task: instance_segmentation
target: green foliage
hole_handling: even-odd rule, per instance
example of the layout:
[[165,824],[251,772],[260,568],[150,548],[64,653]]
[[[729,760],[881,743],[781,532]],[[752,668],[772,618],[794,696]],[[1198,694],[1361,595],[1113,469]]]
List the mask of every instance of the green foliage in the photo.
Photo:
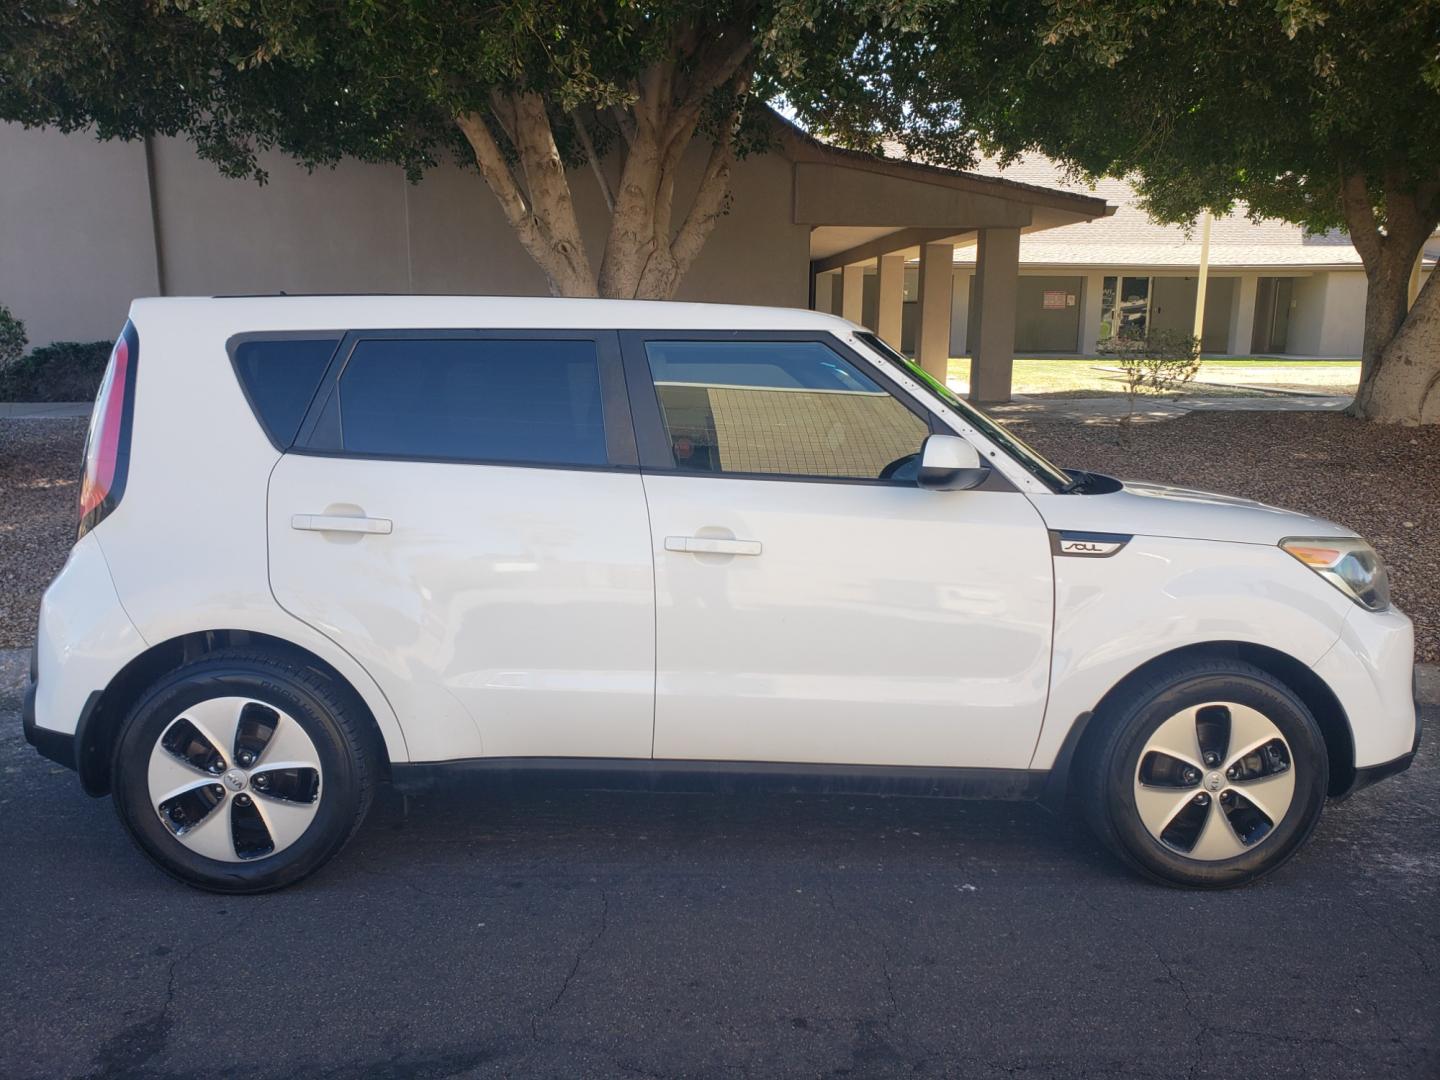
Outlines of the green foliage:
[[89,342],[58,342],[34,349],[26,356],[0,368],[0,401],[42,402],[47,401],[89,401],[95,398],[113,347],[109,341]]
[[[266,179],[259,152],[278,147],[311,168],[349,158],[400,165],[413,178],[452,155],[464,164],[474,162],[453,120],[466,112],[493,116],[493,91],[542,93],[562,156],[572,165],[584,160],[569,114],[579,106],[595,112],[594,142],[601,155],[623,135],[613,107],[628,108],[636,98],[636,82],[655,60],[690,57],[702,42],[738,32],[756,45],[755,77],[763,98],[780,87],[836,84],[836,66],[859,42],[911,27],[940,0],[777,0],[704,4],[695,0],[634,0],[630,2],[510,0],[481,5],[466,1],[301,0],[280,4],[227,0],[13,0],[0,7],[0,117],[72,130],[93,126],[99,137],[130,139],[147,134],[184,135],[227,175]],[[763,146],[753,112],[734,137],[741,152]]]
[[853,145],[876,147],[892,137],[935,161],[964,167],[978,149],[1006,156],[1036,149],[1085,174],[1135,177],[1147,210],[1160,220],[1185,223],[1207,209],[1222,214],[1242,202],[1253,217],[1279,217],[1321,232],[1347,224],[1341,197],[1342,173],[1362,177],[1381,227],[1387,225],[1388,190],[1423,195],[1421,211],[1440,212],[1440,0],[1275,0],[1265,3],[1225,0],[997,0],[987,5],[946,5],[901,37],[861,43],[834,91],[811,92],[798,109],[807,122]]
[[1132,392],[1161,392],[1181,389],[1195,377],[1200,367],[1200,340],[1191,335],[1177,330],[1160,329],[1140,337],[1113,337],[1097,344],[1097,353],[1115,360],[1124,372]]
[[1199,339],[1182,331],[1160,329],[1143,336],[1115,336],[1098,343],[1096,353],[1114,360],[1122,372],[1127,397],[1128,411],[1121,423],[1121,442],[1127,438],[1129,425],[1132,421],[1138,398],[1149,395],[1178,395],[1199,374],[1201,343]]
[[[882,41],[864,40],[832,90],[814,90],[796,101],[802,120],[850,145],[875,148],[892,139],[938,163],[965,167],[979,150],[1007,159],[1028,151],[1041,151],[1082,177],[1115,176],[1133,180],[1146,210],[1160,221],[1190,224],[1206,209],[1222,216],[1241,206],[1252,219],[1280,218],[1318,234],[1345,228],[1363,263],[1368,283],[1362,352],[1364,372],[1353,412],[1365,416],[1389,346],[1407,317],[1407,282],[1416,256],[1440,218],[1440,0],[992,0],[987,4],[957,4],[926,11],[922,24]],[[1428,357],[1440,372],[1440,353]]]
[[[1163,220],[1186,221],[1207,208],[1221,213],[1242,200],[1253,217],[1282,217],[1318,231],[1346,226],[1340,187],[1343,174],[1363,176],[1384,227],[1388,189],[1412,191],[1440,177],[1440,2],[1429,0],[1285,0],[1264,4],[1059,0],[1042,65],[1052,105],[1070,94],[1081,94],[1059,139],[1068,157],[1090,171],[1136,171],[1148,209]],[[1105,90],[1121,95],[1125,117],[1117,132],[1077,115],[1082,108],[1101,106]],[[1046,103],[1032,98],[1023,115],[996,135],[1012,146],[1040,127]],[[1093,71],[1090,78],[1067,73]]]
[[22,355],[28,340],[23,323],[5,306],[0,305],[0,372],[4,371]]

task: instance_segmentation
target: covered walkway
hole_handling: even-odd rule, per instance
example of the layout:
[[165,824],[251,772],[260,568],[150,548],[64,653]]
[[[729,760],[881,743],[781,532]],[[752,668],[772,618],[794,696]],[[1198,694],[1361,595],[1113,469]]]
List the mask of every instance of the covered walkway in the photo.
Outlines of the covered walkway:
[[[971,398],[986,403],[1009,401],[1015,340],[1020,235],[1107,216],[1114,210],[1102,199],[952,170],[838,149],[791,129],[786,132],[787,154],[794,163],[794,221],[810,227],[812,306],[863,323],[896,348],[912,343],[916,360],[934,377],[945,379],[949,356],[961,352],[966,334],[974,342]],[[957,286],[969,289],[970,274],[956,275],[955,248],[970,245],[976,247],[973,294],[957,306],[970,312],[968,328],[953,325]],[[867,270],[875,295],[866,297]],[[953,343],[959,328],[960,348]]]

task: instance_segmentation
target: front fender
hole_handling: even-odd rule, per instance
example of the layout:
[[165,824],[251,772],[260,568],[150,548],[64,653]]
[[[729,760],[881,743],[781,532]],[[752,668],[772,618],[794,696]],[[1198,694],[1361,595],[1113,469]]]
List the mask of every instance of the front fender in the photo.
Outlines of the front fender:
[[1078,716],[1095,709],[1107,692],[1147,661],[1181,648],[1215,642],[1239,642],[1270,647],[1312,668],[1338,640],[1352,603],[1277,546],[1135,535],[1116,555],[1106,558],[1054,556],[1056,597],[1050,695],[1030,769],[1050,769]]

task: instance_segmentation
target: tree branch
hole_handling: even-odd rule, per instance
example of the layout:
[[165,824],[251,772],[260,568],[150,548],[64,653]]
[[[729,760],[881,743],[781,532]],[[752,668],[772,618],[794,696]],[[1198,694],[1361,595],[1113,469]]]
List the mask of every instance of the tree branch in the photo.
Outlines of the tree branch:
[[[714,92],[734,80],[754,50],[755,43],[745,27],[732,27],[711,40],[702,48],[694,70],[687,81],[686,101],[701,104]],[[737,34],[741,40],[734,40]]]
[[1341,181],[1342,206],[1351,240],[1369,274],[1378,270],[1383,251],[1383,238],[1379,231],[1364,174],[1342,172]]
[[620,133],[627,145],[633,145],[636,137],[635,124],[633,118],[619,105],[615,105],[611,107]]
[[675,273],[677,280],[686,273],[719,219],[728,213],[731,200],[730,179],[734,162],[733,129],[733,124],[712,147],[704,175],[685,220],[671,244],[671,252],[676,265]]
[[509,224],[519,233],[534,227],[528,201],[517,178],[505,158],[504,154],[485,120],[477,112],[456,116],[456,122],[469,143],[482,176],[497,198]]
[[657,193],[661,178],[662,151],[659,128],[662,102],[668,101],[673,76],[664,69],[675,67],[674,59],[649,64],[637,82],[632,123],[628,132],[629,150],[622,168],[600,273],[599,286],[601,294],[608,297],[634,298],[644,264],[659,241],[654,225]]
[[[564,207],[557,213],[553,205],[545,215],[536,215],[531,197],[554,200],[553,185],[534,185],[528,198],[488,124],[478,112],[459,114],[455,121],[472,148],[481,175],[499,203],[506,219],[522,245],[545,274],[552,293],[558,295],[595,296],[595,284],[582,246],[576,247],[578,227],[573,236],[556,234],[548,220],[564,217]],[[573,223],[573,207],[569,217]]]
[[516,123],[513,105],[504,95],[497,90],[492,90],[490,96],[492,111],[503,135],[514,146],[516,142],[515,131]]
[[535,93],[520,93],[510,98],[514,114],[516,147],[527,183],[532,211],[553,250],[558,253],[570,269],[569,280],[561,284],[566,296],[595,295],[595,280],[575,211],[564,164],[555,141],[544,97]]
[[[704,108],[711,96],[728,83],[733,93],[740,94],[748,86],[752,69],[747,60],[753,50],[753,41],[747,38],[736,46],[726,40],[730,35],[723,33],[702,48],[695,72],[687,82],[685,97],[675,105],[661,145],[660,173],[656,192],[655,229],[657,248],[670,244],[673,213],[674,186],[684,155],[694,138]],[[721,126],[733,135],[733,116],[723,121]],[[726,134],[720,143],[728,144],[730,135]],[[728,177],[729,163],[725,166]]]
[[731,87],[735,100],[716,132],[700,183],[684,222],[670,241],[668,210],[663,234],[657,217],[658,250],[651,256],[641,277],[638,296],[669,298],[692,265],[718,221],[728,213],[732,196],[730,180],[734,162],[734,136],[744,109],[752,71],[748,64],[731,75]]
[[613,215],[615,207],[615,199],[601,162],[597,154],[589,132],[578,109],[571,109],[570,117],[575,127],[578,138],[583,148],[608,210]]
[[1411,262],[1418,251],[1435,228],[1435,219],[1432,211],[1433,185],[1396,170],[1388,170],[1385,176],[1384,187],[1387,233],[1391,243],[1402,250],[1407,262]]
[[[730,166],[733,159],[733,118],[724,120],[683,231],[684,239],[677,249],[672,234],[675,184],[685,154],[694,137],[706,105],[717,90],[729,83],[747,89],[754,43],[748,23],[709,27],[696,22],[686,24],[675,34],[665,60],[650,64],[636,81],[633,131],[624,132],[630,147],[621,173],[599,284],[602,295],[618,297],[658,297],[672,295],[678,279],[676,253],[684,254],[686,266],[695,257],[713,225],[728,207]],[[689,61],[689,75],[682,74],[682,61]]]

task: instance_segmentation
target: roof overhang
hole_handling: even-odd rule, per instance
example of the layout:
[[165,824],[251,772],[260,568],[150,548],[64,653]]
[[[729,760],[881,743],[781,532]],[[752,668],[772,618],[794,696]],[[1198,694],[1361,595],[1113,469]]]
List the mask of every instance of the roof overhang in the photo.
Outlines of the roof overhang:
[[777,115],[777,128],[783,149],[794,164],[793,221],[811,227],[810,255],[816,273],[894,253],[916,256],[922,243],[965,242],[984,228],[1016,228],[1028,233],[1111,215],[1116,209],[1098,198],[838,148],[818,141]]

